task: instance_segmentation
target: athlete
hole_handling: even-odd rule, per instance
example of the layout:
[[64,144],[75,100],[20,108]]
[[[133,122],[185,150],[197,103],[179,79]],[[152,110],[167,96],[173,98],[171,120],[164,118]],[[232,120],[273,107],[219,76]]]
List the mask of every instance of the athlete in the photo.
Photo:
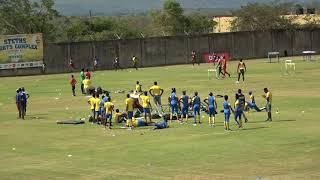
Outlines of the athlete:
[[93,119],[97,119],[96,118],[95,114],[96,116],[95,109],[95,97],[96,97],[94,93],[91,98],[88,100],[88,104],[90,105],[90,110],[92,111]]
[[178,98],[176,94],[176,89],[174,88],[172,88],[172,92],[169,98],[170,107],[171,109],[170,118],[170,122],[172,122],[173,116],[175,113],[177,117],[178,120]]
[[85,94],[83,80],[85,80],[84,69],[81,69],[80,75],[81,89],[82,94]]
[[[239,99],[239,94],[236,94],[235,97],[236,100],[234,104],[235,111],[234,109],[235,115],[235,120],[238,125],[239,128],[243,127],[242,126],[242,121],[241,117],[243,113],[242,107],[241,103]],[[238,120],[239,118],[239,122]]]
[[266,99],[266,112],[267,110],[268,119],[266,121],[272,122],[272,115],[271,111],[272,105],[271,106],[272,102],[272,93],[266,88],[264,88],[264,93],[266,94],[262,96]]
[[135,56],[133,56],[132,59],[133,69],[134,67],[137,71],[138,69],[138,58]]
[[226,131],[230,131],[231,130],[230,127],[230,123],[229,123],[231,112],[230,113],[230,109],[233,113],[234,111],[231,106],[229,102],[228,101],[228,97],[226,94],[224,97],[225,102],[224,100],[223,106],[224,110],[223,109],[225,119],[224,122],[224,126]]
[[138,80],[136,83],[136,84],[135,88],[136,92],[141,93],[142,91],[142,84],[141,86]]
[[111,129],[112,123],[112,116],[114,109],[114,104],[110,101],[112,101],[110,97],[109,96],[109,101],[107,102],[105,102],[104,107],[104,111],[106,112],[105,119],[105,124],[104,122],[105,129],[109,121],[109,129]]
[[245,120],[245,123],[249,122],[248,121],[248,120],[244,112],[246,100],[245,102],[245,95],[243,94],[241,89],[238,89],[238,93],[237,93],[239,98],[240,106],[241,104],[242,112],[243,112],[242,115]]
[[83,82],[82,82],[84,86],[84,89],[86,94],[90,94],[91,83],[91,79],[90,81],[89,77],[86,77],[84,81],[83,79]]
[[151,88],[150,86],[149,93],[152,97],[153,95],[155,105],[161,107],[161,97],[164,91],[163,90],[158,84],[157,82],[154,82],[154,84]]
[[245,73],[247,70],[245,63],[244,64],[243,59],[240,59],[239,63],[238,64],[237,70],[238,74],[238,79],[237,83],[239,83],[240,79],[241,74],[242,75],[243,83],[245,79],[244,75],[245,77]]
[[75,91],[77,81],[76,80],[74,77],[74,75],[71,75],[70,84],[72,88],[73,97],[74,96],[76,96]]
[[251,90],[249,93],[249,97],[251,102],[247,102],[247,107],[244,109],[249,109],[247,110],[252,109],[253,109],[257,111],[257,112],[261,112],[263,108],[262,109],[257,106],[255,100],[255,98]]
[[212,92],[210,92],[209,95],[209,97],[203,101],[208,105],[209,124],[211,126],[215,126],[215,117],[217,106],[217,104],[214,97]]
[[186,91],[183,91],[182,94],[183,94],[180,99],[179,101],[182,105],[181,111],[182,115],[181,117],[181,121],[183,121],[184,116],[187,123],[188,119],[188,115],[189,105],[189,98],[186,94]]
[[226,74],[229,76],[230,79],[231,75],[227,72],[227,61],[225,56],[224,55],[222,59],[223,61],[223,74],[225,78]]
[[127,114],[128,118],[127,123],[127,127],[128,125],[129,130],[131,130],[133,126],[132,121],[133,115],[134,105],[134,101],[130,96],[130,94],[127,94],[126,98],[127,96],[127,99],[125,101]]
[[194,126],[198,125],[197,124],[196,118],[198,114],[199,120],[199,124],[201,124],[200,109],[200,105],[201,101],[199,95],[198,97],[198,92],[195,92],[192,102],[194,115]]
[[94,100],[95,106],[94,104],[95,108],[95,115],[96,113],[95,119],[96,117],[95,121],[98,123],[100,123],[101,119],[100,108],[100,101],[101,101],[99,97],[99,95],[97,92],[95,96],[95,102]]
[[150,108],[151,110],[151,106],[150,99],[148,96],[148,92],[146,90],[143,95],[140,95],[140,99],[142,100],[142,104],[144,112],[145,121],[148,122],[147,119],[148,116],[150,122],[152,122],[151,112]]

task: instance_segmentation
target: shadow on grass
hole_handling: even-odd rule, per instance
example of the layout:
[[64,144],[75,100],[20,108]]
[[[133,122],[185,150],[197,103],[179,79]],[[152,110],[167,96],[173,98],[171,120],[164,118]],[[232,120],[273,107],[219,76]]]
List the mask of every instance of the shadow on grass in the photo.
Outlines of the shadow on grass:
[[[287,122],[293,122],[298,120],[290,119],[285,119],[283,120],[273,120],[272,123]],[[269,123],[265,121],[250,121],[246,123],[249,123],[247,124],[261,123]]]
[[270,127],[255,127],[253,128],[245,128],[241,130],[255,130],[268,128]]

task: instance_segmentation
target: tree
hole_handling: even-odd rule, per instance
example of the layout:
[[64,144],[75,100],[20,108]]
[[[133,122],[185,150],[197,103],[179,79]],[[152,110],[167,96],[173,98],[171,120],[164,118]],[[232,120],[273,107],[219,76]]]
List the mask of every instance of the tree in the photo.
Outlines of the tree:
[[288,18],[283,16],[285,14],[289,11],[291,5],[287,4],[277,4],[279,3],[269,4],[249,3],[249,4],[234,12],[233,11],[233,15],[237,17],[231,23],[231,31],[252,31],[261,30],[263,31],[273,29],[291,29],[295,27],[295,25],[292,20],[292,18]]
[[55,29],[53,25],[51,21],[59,15],[57,11],[53,8],[54,4],[54,0],[44,0],[33,2],[26,0],[0,0],[0,28],[2,28],[3,33],[7,34],[30,33],[43,33],[46,39],[51,39]]
[[207,34],[213,31],[213,29],[217,24],[218,23],[214,21],[205,16],[201,15],[197,13],[198,14],[192,14],[187,17],[188,19],[189,24],[188,25],[188,30],[187,32],[191,34]]
[[160,25],[161,30],[169,35],[172,35],[181,34],[185,32],[188,22],[187,18],[183,15],[184,11],[180,4],[177,2],[173,0],[166,0],[163,5],[163,9],[158,15],[154,16],[154,23]]

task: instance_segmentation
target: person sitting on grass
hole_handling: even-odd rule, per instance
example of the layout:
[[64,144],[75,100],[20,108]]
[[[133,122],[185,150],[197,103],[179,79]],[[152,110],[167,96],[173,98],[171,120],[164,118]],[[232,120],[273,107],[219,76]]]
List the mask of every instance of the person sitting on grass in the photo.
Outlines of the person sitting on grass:
[[125,113],[121,113],[119,109],[116,109],[115,118],[115,122],[118,123],[122,123],[128,121],[126,119],[127,115]]
[[249,97],[251,101],[252,102],[246,102],[246,106],[245,108],[246,110],[253,109],[257,111],[258,112],[260,112],[264,109],[266,108],[260,108],[256,105],[255,98],[251,90],[249,93]]

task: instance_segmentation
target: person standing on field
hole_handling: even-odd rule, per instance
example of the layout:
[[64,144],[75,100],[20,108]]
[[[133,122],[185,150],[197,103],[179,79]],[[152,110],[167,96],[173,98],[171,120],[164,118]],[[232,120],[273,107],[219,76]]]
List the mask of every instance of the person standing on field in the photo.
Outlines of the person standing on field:
[[74,79],[74,75],[71,75],[70,84],[72,88],[73,97],[74,96],[76,96],[75,92],[75,88],[77,87],[75,87],[77,82],[75,78]]
[[133,69],[134,67],[137,71],[138,69],[138,58],[135,56],[132,57]]
[[262,96],[266,99],[266,109],[268,117],[268,119],[266,121],[272,122],[272,116],[271,111],[272,105],[271,107],[272,99],[272,93],[266,88],[264,88],[264,93],[266,94]]
[[83,80],[84,82],[85,78],[84,69],[81,69],[80,75],[81,89],[82,94],[85,94]]
[[245,77],[245,73],[247,69],[245,63],[244,64],[243,59],[240,59],[239,63],[238,64],[237,70],[238,74],[238,79],[237,83],[239,83],[240,79],[241,74],[242,75],[243,83],[245,79],[244,75]]

